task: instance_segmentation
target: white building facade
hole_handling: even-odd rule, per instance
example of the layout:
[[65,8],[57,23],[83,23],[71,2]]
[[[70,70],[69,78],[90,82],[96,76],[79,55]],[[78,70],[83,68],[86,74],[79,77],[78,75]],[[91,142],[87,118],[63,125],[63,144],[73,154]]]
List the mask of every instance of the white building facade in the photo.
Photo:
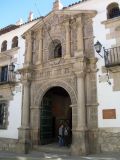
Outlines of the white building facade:
[[[97,11],[97,15],[93,18],[93,28],[94,42],[95,44],[98,40],[102,45],[102,49],[100,53],[102,57],[98,54],[96,52],[96,57],[98,58],[97,65],[98,72],[97,73],[97,86],[98,108],[98,127],[100,131],[99,140],[100,146],[100,150],[103,151],[119,151],[120,131],[120,98],[119,100],[120,94],[120,78],[119,80],[120,74],[120,70],[119,66],[120,60],[120,26],[120,1],[118,0],[87,0],[77,4],[74,4],[68,8],[71,10],[86,10],[93,9]],[[105,62],[104,52],[106,56],[108,54],[107,59]]]
[[23,67],[25,50],[25,41],[22,37],[22,34],[36,23],[37,23],[39,19],[33,20],[32,19],[26,23],[19,23],[15,25],[10,25],[0,30],[0,150],[10,150],[14,151],[15,145],[18,139],[18,129],[21,125],[21,116],[22,96],[22,85],[20,82],[20,75],[17,70]]

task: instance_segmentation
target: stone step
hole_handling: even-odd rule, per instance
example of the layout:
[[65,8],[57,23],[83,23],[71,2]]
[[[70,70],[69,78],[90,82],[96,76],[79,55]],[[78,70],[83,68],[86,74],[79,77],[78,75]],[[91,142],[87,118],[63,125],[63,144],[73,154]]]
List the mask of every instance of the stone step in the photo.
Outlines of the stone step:
[[57,144],[48,144],[46,145],[34,145],[33,147],[33,151],[45,152],[46,153],[51,153],[64,154],[70,155],[70,148],[69,148],[65,146],[61,146],[61,147]]

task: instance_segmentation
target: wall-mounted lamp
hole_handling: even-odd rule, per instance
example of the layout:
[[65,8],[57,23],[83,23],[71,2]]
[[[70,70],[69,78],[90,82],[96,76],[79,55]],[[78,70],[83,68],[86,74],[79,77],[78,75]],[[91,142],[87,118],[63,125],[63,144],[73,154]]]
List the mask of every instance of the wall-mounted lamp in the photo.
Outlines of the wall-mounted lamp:
[[95,50],[102,58],[104,57],[100,54],[102,48],[102,44],[98,41],[94,44]]
[[[106,67],[106,62],[108,62],[108,54],[110,54],[106,51],[105,47],[102,46],[102,44],[98,41],[94,44],[95,50],[102,58],[104,57],[100,54],[102,47],[103,47],[104,52],[104,56],[105,66]],[[109,79],[109,75],[108,68],[106,68],[107,71],[106,77],[107,75],[108,79],[107,81],[110,86],[111,84],[111,83]]]

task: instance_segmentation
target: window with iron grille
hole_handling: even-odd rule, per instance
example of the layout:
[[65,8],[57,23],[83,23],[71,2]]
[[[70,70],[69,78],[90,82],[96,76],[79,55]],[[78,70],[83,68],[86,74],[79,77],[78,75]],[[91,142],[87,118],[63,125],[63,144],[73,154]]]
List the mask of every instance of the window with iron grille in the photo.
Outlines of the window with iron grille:
[[7,103],[5,102],[0,102],[0,129],[6,129],[8,123],[7,122]]

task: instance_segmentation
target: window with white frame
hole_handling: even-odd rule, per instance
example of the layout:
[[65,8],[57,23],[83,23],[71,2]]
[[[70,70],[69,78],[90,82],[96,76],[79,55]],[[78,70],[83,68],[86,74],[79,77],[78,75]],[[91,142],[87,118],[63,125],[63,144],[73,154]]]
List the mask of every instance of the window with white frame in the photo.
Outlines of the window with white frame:
[[3,52],[7,50],[7,41],[6,40],[2,42],[1,48],[1,52]]

